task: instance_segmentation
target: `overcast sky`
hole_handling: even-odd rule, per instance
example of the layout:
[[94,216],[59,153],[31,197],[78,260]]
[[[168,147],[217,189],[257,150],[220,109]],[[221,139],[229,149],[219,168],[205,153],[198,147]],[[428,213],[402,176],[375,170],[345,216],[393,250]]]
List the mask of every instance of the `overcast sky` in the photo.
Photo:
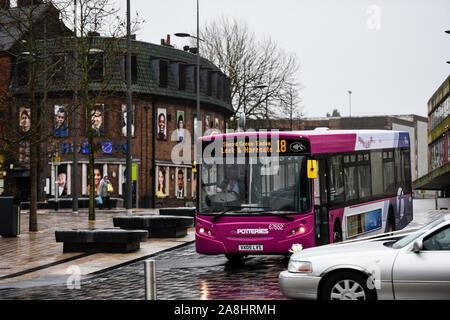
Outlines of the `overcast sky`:
[[[352,90],[351,115],[384,114],[415,114],[427,117],[427,101],[449,74],[450,65],[445,62],[450,60],[450,35],[444,32],[450,29],[450,0],[442,0],[269,0],[200,0],[200,25],[222,16],[234,18],[247,22],[249,29],[261,37],[268,36],[277,41],[282,49],[296,55],[300,66],[298,80],[304,87],[301,93],[303,100],[302,104],[307,117],[323,117],[336,107],[344,117],[349,115],[349,97],[348,90]],[[188,40],[173,36],[176,32],[196,33],[196,0],[131,0],[132,13],[137,12],[146,22],[137,34],[137,39],[158,44],[168,34],[172,34],[172,43],[181,48]],[[127,1],[119,0],[120,5],[125,9]]]

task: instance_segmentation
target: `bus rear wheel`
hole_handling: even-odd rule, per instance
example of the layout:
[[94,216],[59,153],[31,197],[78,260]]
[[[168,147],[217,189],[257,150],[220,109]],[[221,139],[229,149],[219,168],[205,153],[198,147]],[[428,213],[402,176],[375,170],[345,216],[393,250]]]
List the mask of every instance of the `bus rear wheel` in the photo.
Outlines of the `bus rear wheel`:
[[390,233],[394,231],[395,231],[395,223],[393,210],[394,209],[390,208],[388,213],[388,217],[386,221],[387,225],[386,227],[386,231],[384,231]]

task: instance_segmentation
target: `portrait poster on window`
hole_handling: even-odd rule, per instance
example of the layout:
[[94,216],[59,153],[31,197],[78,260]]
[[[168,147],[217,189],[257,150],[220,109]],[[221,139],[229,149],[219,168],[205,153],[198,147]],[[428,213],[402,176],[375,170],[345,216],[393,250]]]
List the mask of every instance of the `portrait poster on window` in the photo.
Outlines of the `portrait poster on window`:
[[[122,110],[121,117],[121,128],[122,134],[123,136],[127,136],[127,105],[123,104],[122,103],[121,110]],[[135,137],[134,136],[135,126],[134,124],[135,122],[134,120],[135,116],[135,107],[136,106],[132,105],[132,110],[133,116],[131,119],[131,136]]]
[[157,111],[157,126],[156,124],[157,132],[157,139],[160,140],[167,140],[167,112],[165,108],[158,108]]
[[[103,177],[103,165],[97,164],[96,164],[94,168],[94,179],[95,197],[96,195],[97,197],[100,184],[100,182]],[[86,191],[89,196],[90,190],[90,179],[89,170],[87,170],[86,173]]]
[[207,133],[211,128],[211,120],[210,115],[205,115],[204,132],[205,133]]
[[177,140],[178,142],[182,142],[184,138],[185,124],[185,120],[184,111],[177,111]]
[[159,198],[164,198],[168,196],[169,192],[169,167],[157,166],[156,169],[157,169],[156,190],[156,196]]
[[68,115],[67,110],[64,106],[60,105],[55,105],[54,108],[54,117],[55,129],[54,133],[55,137],[67,137],[68,133]]
[[22,107],[20,108],[19,109],[19,123],[20,131],[24,133],[30,132],[29,131],[31,127],[31,109],[26,107]]
[[57,178],[56,176],[57,182],[57,187],[58,197],[62,197],[67,196],[67,164],[64,164],[57,166]]
[[94,105],[91,111],[91,122],[92,128],[94,131],[94,135],[101,136],[104,134],[104,106],[101,104],[97,104],[99,105]]
[[196,199],[197,187],[197,175],[199,174],[192,172],[192,198]]
[[178,168],[180,167],[176,168],[176,186],[175,188],[176,192],[176,196],[178,199],[182,199],[185,198],[186,194],[186,168]]
[[219,129],[220,129],[219,126],[219,118],[215,117],[214,124],[214,128]]

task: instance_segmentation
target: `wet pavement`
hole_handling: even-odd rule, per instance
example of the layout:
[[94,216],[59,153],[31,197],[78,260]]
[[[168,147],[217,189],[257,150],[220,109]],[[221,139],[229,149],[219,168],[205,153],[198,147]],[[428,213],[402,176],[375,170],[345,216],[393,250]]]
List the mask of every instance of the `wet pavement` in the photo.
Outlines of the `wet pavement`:
[[[69,214],[42,213],[39,217],[42,224],[40,233],[29,233],[25,232],[16,238],[0,238],[0,300],[143,300],[145,296],[144,259],[156,260],[157,300],[285,300],[278,287],[278,274],[287,268],[288,258],[281,256],[250,256],[240,265],[231,265],[223,255],[211,256],[196,254],[192,227],[187,236],[179,239],[156,239],[142,243],[140,251],[130,254],[97,254],[85,255],[62,253],[62,244],[56,244],[54,238],[54,229],[62,227],[86,227],[87,221],[86,216],[74,217]],[[414,215],[414,219],[407,228],[415,228],[428,223],[450,212],[449,210],[428,210]],[[98,213],[95,227],[112,227],[112,216],[122,214],[121,212]],[[37,266],[43,270],[26,272]],[[25,214],[22,223],[27,222]],[[23,272],[22,276],[14,276]]]
[[[278,274],[287,267],[288,259],[282,256],[255,256],[246,258],[243,265],[230,265],[224,256],[210,256],[200,255],[195,252],[195,244],[192,243],[157,255],[149,258],[156,261],[157,299],[164,300],[260,300],[258,299],[277,300],[285,299],[278,288]],[[65,285],[56,285],[27,288],[0,289],[0,299],[43,300],[91,300],[139,300],[145,298],[144,262],[139,261],[117,269],[92,276],[82,277],[79,288],[68,288],[75,286],[75,282],[69,280]]]

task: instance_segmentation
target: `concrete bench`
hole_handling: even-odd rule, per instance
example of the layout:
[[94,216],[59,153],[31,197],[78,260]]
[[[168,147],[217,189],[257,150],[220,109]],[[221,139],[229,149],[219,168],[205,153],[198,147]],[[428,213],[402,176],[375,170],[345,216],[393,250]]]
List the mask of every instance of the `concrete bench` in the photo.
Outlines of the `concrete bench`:
[[59,230],[55,231],[56,242],[64,242],[63,251],[66,252],[93,252],[126,253],[138,250],[140,247],[140,241],[146,241],[148,236],[148,232],[141,230],[126,230],[111,228],[104,229],[87,229]]
[[196,207],[174,207],[170,208],[160,208],[159,211],[160,215],[164,215],[181,216],[189,216],[195,218],[196,212]]
[[187,235],[187,228],[193,226],[193,218],[185,216],[153,215],[149,215],[145,216],[121,216],[113,217],[113,223],[115,227],[119,227],[122,229],[131,229],[148,230],[148,238],[175,238],[182,237]]
[[[58,209],[68,209],[72,208],[73,198],[63,197],[58,199]],[[46,202],[38,202],[38,209],[49,209],[54,210],[56,206],[55,202],[55,198],[51,198]],[[110,197],[111,208],[124,208],[124,202],[122,198]],[[78,208],[89,208],[89,197],[78,197]],[[30,210],[30,202],[21,202],[20,204],[22,210]],[[98,207],[97,203],[95,207]]]

